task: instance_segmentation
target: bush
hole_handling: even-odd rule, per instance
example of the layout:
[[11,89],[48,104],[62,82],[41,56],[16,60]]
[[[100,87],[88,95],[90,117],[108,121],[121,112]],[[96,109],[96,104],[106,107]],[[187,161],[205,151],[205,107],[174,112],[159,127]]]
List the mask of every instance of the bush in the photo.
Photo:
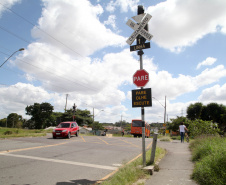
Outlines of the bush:
[[12,133],[13,132],[8,130],[4,132],[4,135],[11,135]]
[[225,181],[226,177],[226,138],[203,136],[197,139],[192,143],[191,143],[190,147],[192,150],[192,160],[196,162],[192,177],[194,179],[201,185],[225,185],[226,183]]
[[214,124],[210,121],[197,120],[199,119],[192,121],[188,121],[189,125],[188,129],[189,129],[190,134],[188,134],[195,137],[199,136],[204,135],[220,135],[218,134],[220,130],[217,128],[217,124]]

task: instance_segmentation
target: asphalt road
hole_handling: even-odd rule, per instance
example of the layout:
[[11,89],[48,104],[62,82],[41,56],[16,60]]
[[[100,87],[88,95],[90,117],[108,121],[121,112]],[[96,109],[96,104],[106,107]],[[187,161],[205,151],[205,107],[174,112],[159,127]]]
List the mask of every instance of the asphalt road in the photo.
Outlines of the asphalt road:
[[[70,139],[52,139],[50,134],[45,137],[29,138],[17,138],[0,140],[0,185],[64,185],[79,184],[83,185],[90,184],[94,184],[95,182],[104,180],[110,174],[116,170],[121,164],[130,161],[142,153],[142,138],[136,138],[116,137],[110,138],[102,136],[85,136],[73,137]],[[146,147],[151,146],[152,139],[146,139]]]

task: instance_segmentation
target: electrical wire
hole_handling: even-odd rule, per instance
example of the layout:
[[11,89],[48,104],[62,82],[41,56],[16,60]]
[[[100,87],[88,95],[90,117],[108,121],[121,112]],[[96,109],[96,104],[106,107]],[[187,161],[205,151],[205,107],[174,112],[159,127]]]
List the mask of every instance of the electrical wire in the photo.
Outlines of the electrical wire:
[[82,57],[85,57],[83,56],[68,46],[59,40],[52,36],[50,34],[38,27],[34,24],[22,16],[6,6],[1,3],[0,3],[3,7],[10,11],[14,14],[22,19],[36,28],[45,34],[49,37],[56,41],[71,51]]
[[[80,56],[86,58],[80,54],[62,42],[54,37],[50,35],[50,34],[38,27],[27,19],[22,16],[16,12],[2,4],[3,3],[0,3],[3,7],[10,11],[14,14],[19,17],[26,22],[30,24],[52,39],[56,41],[62,45],[69,50],[75,53]],[[5,31],[16,37],[21,40],[29,44],[31,43],[22,37],[12,32],[0,25],[0,28]],[[63,78],[66,80],[79,85],[90,89],[93,90],[95,89],[93,88],[92,88],[85,86],[82,84],[77,83],[72,81],[69,79]],[[37,66],[31,64],[22,60],[19,61],[21,61],[36,68],[38,68],[42,70],[43,70],[43,69]],[[51,74],[56,75],[50,71],[44,70]],[[55,57],[60,58],[56,56],[55,56],[51,53],[48,52],[48,51],[44,51],[47,52]],[[57,76],[61,78],[63,77],[59,76]],[[128,103],[126,102],[125,102],[126,104]],[[52,85],[54,86],[53,83]],[[120,114],[115,114],[118,115]],[[42,49],[41,47],[40,49]],[[96,88],[95,90],[97,90]],[[62,87],[61,88],[62,90]]]
[[[93,88],[89,87],[77,82],[72,81],[72,80],[67,78],[63,76],[61,76],[53,72],[51,71],[53,70],[47,70],[33,64],[27,62],[23,60],[19,59],[20,61],[35,68],[39,69],[43,71],[43,70],[49,73],[50,75],[51,73],[54,77],[58,77],[59,79],[63,79],[67,81],[68,83],[68,81],[79,86],[80,86],[84,87],[93,91],[98,91],[98,89]],[[0,53],[6,54],[5,53],[0,51]]]

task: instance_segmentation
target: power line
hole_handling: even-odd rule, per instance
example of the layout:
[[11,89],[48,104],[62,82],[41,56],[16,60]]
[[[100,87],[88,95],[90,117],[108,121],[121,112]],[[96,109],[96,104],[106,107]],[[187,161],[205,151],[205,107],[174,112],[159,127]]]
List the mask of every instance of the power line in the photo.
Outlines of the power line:
[[40,28],[38,27],[34,24],[22,16],[11,9],[7,7],[1,3],[0,3],[3,7],[7,9],[22,19],[36,28],[41,31],[49,37],[53,39],[64,46],[65,47],[71,51],[82,57],[85,57],[83,56],[68,46],[59,40],[52,36],[51,35]]
[[[29,44],[31,44],[31,43],[22,37],[21,37],[17,34],[12,32],[6,28],[0,25],[0,29],[1,29],[17,38]],[[78,67],[76,66],[75,66],[67,61],[61,58],[46,50],[41,47],[38,47],[39,49],[58,59],[65,62],[70,65],[71,65],[76,68]],[[88,74],[88,73],[80,69],[78,70],[84,73]]]
[[[98,89],[89,87],[77,82],[75,82],[70,79],[65,78],[64,76],[59,76],[61,75],[56,74],[53,72],[51,71],[53,70],[47,70],[33,64],[27,62],[23,60],[19,59],[21,61],[26,64],[31,66],[35,68],[37,68],[43,71],[43,70],[55,76],[56,76],[61,79],[66,79],[64,80],[69,81],[77,85],[84,87],[93,91],[98,91]],[[8,54],[5,53],[0,51],[2,53],[6,55]]]

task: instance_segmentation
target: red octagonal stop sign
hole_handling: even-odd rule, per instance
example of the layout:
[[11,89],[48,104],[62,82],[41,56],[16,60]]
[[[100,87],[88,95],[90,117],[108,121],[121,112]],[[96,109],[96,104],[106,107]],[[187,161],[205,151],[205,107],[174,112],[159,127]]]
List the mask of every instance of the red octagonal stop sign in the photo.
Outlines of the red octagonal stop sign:
[[133,83],[138,87],[143,87],[148,83],[149,79],[149,74],[146,70],[142,69],[144,70],[138,70],[134,73],[133,78]]

